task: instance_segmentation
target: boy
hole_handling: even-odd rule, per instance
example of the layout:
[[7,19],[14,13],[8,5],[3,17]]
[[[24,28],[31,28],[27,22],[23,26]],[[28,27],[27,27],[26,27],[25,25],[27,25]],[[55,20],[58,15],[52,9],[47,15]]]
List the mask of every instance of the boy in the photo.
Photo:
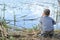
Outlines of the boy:
[[49,9],[45,9],[42,16],[40,20],[41,25],[42,25],[41,31],[41,35],[47,39],[45,40],[49,40],[48,37],[51,38],[52,38],[54,32],[54,28],[53,25],[56,24],[54,20],[50,17],[49,18],[50,12],[50,10]]

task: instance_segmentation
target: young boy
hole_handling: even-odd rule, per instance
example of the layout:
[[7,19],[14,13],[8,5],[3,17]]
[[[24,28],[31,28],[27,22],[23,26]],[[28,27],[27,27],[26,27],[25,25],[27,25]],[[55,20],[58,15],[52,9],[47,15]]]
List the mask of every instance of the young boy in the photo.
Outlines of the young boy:
[[50,10],[49,9],[45,9],[42,16],[40,20],[41,26],[42,24],[41,32],[41,36],[45,37],[43,38],[48,38],[45,40],[49,40],[48,37],[51,38],[52,38],[54,31],[54,26],[52,25],[56,24],[54,20],[50,17],[49,18],[50,12]]

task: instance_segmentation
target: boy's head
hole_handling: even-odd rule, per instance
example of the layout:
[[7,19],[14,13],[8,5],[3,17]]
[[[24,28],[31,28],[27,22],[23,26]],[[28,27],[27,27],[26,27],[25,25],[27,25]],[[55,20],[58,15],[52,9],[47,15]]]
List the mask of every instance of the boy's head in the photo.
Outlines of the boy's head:
[[50,15],[50,10],[49,9],[45,9],[43,15],[48,16]]

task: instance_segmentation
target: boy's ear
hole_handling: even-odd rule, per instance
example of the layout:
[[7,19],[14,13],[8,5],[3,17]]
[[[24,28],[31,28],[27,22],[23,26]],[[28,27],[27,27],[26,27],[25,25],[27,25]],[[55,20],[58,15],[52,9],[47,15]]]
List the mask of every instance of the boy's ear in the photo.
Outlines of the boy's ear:
[[43,16],[46,14],[42,13],[42,17]]

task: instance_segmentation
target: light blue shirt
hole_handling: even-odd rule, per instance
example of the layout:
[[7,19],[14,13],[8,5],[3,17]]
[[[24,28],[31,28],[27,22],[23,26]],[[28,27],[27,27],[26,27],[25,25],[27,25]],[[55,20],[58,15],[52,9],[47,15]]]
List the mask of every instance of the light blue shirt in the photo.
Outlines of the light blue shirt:
[[56,24],[54,20],[50,17],[48,16],[43,16],[45,17],[41,17],[40,22],[42,26],[41,30],[44,31],[49,31],[54,30],[54,26],[52,25]]

